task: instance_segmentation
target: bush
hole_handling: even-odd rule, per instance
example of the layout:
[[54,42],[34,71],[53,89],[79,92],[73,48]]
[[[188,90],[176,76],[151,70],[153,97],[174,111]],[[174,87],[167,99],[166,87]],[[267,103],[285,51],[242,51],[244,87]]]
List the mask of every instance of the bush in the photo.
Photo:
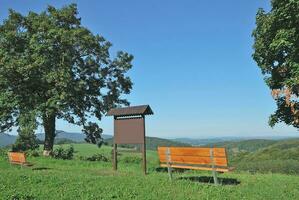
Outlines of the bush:
[[267,160],[263,161],[247,162],[242,162],[238,163],[237,168],[238,170],[245,171],[249,171],[253,173],[259,172],[260,173],[270,173],[268,172],[274,173],[293,174],[299,174],[299,161],[295,160]]
[[39,157],[40,156],[40,152],[39,152],[36,150],[29,150],[27,151],[26,152],[26,156],[33,157]]
[[29,150],[34,150],[38,148],[39,148],[38,139],[37,141],[36,135],[32,132],[23,132],[19,131],[19,134],[17,139],[15,143],[15,144],[12,145],[12,151],[15,152],[23,152]]
[[56,159],[71,160],[73,157],[74,152],[74,148],[75,147],[71,146],[65,149],[64,148],[60,146],[61,147],[59,147],[53,151],[52,156]]
[[97,153],[99,154],[95,154],[89,157],[82,157],[79,159],[83,160],[92,161],[96,161],[109,162],[109,159],[105,156],[101,154]]
[[7,153],[8,155],[8,151],[5,149],[1,149],[0,147],[0,157],[7,159],[8,158]]
[[133,156],[125,156],[127,157],[123,157],[121,160],[122,162],[127,163],[131,163],[140,164],[142,162],[142,158],[141,157]]

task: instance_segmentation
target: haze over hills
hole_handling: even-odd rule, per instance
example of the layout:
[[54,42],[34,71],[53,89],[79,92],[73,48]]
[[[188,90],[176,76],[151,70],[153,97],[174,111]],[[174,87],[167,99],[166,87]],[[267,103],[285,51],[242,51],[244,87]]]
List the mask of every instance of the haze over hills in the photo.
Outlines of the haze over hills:
[[[68,139],[67,140],[79,143],[81,142],[85,142],[84,137],[85,139],[85,135],[82,133],[70,132],[66,132],[61,130],[57,130],[56,132],[57,136],[55,138],[56,142],[57,141],[64,139]],[[0,147],[1,147],[13,144],[15,141],[17,137],[16,135],[11,135],[3,133],[1,134],[0,135]],[[44,140],[45,134],[43,133],[39,133],[37,134],[36,134],[38,139],[42,141]],[[111,138],[113,136],[104,134],[101,136],[105,139]]]
[[[151,150],[157,150],[157,147],[160,146],[191,146],[191,144],[180,142],[172,140],[166,139],[155,137],[146,137],[146,149]],[[109,138],[104,141],[107,142],[108,145],[112,145],[113,141],[113,138]],[[124,144],[126,145],[121,145],[122,147],[126,147],[131,148],[135,146],[133,145],[128,145]]]
[[[174,146],[178,146],[177,143],[183,145],[201,146],[210,145],[222,145],[225,144],[231,146],[237,145],[233,142],[248,141],[244,143],[249,143],[255,142],[249,140],[270,140],[268,141],[282,140],[290,138],[295,138],[293,137],[288,137],[278,136],[270,137],[268,136],[264,137],[222,137],[200,138],[171,138],[173,139],[167,138],[149,137],[149,141],[154,141],[154,143],[158,142],[160,144],[171,144]],[[64,139],[71,141],[80,143],[81,142],[85,142],[84,137],[86,136],[82,133],[76,132],[68,132],[60,130],[56,130],[57,135],[55,139],[57,141]],[[17,137],[16,135],[11,135],[2,133],[0,136],[0,147],[6,146],[14,143]],[[104,134],[102,135],[104,140],[108,140],[113,137],[112,135]],[[44,140],[44,133],[38,133],[36,137],[40,140]],[[242,142],[238,145],[244,144]],[[149,142],[148,145],[152,145]],[[263,144],[265,143],[261,142]]]
[[[57,130],[56,132],[57,136],[56,135],[55,139],[67,139],[71,140],[75,142],[85,142],[84,137],[85,139],[85,135],[83,133],[73,132],[66,132],[61,130]],[[44,140],[45,134],[43,133],[39,133],[38,132],[37,137],[39,140]],[[104,134],[102,135],[103,139],[111,138],[113,136]]]
[[[267,136],[249,137],[240,137],[234,136],[236,137],[219,137],[201,138],[178,138],[170,139],[176,141],[190,144],[194,146],[204,146],[208,144],[212,144],[224,142],[234,142],[250,140],[277,140],[294,139],[298,137],[282,136]],[[299,135],[298,136],[299,138]]]
[[3,133],[0,133],[0,147],[3,147],[14,143],[17,137],[15,135],[11,135]]

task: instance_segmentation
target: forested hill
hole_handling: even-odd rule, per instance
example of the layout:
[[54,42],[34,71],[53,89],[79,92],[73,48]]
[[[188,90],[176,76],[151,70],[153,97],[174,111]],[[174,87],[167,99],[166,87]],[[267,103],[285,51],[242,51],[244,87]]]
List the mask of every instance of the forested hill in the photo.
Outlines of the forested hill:
[[[149,150],[157,150],[157,147],[160,146],[191,146],[190,144],[179,142],[171,140],[165,139],[154,137],[146,137],[146,148]],[[113,138],[109,138],[104,141],[109,145],[112,145],[113,141]],[[121,145],[124,147],[133,147],[133,145]]]
[[251,140],[233,141],[229,141],[223,142],[211,143],[204,146],[224,147],[228,149],[231,153],[246,152],[253,152],[258,150],[280,142],[280,140],[276,140],[258,139],[249,139]]
[[265,172],[293,174],[299,174],[299,138],[293,138],[295,139],[277,140],[251,140],[235,142],[225,142],[210,144],[210,146],[221,147],[225,147],[228,149],[230,165],[234,167],[238,170],[244,171],[259,172]]

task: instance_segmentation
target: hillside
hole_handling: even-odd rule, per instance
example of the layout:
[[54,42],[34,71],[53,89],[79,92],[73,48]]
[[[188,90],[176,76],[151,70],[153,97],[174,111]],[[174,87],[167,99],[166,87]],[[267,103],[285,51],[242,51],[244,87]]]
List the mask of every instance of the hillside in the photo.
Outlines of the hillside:
[[3,147],[14,143],[17,137],[16,136],[3,133],[0,133],[0,147]]
[[73,144],[76,151],[74,160],[57,160],[52,158],[36,157],[28,157],[29,162],[34,163],[34,167],[22,167],[10,165],[5,158],[6,153],[0,154],[0,199],[59,199],[63,200],[72,199],[113,199],[126,200],[130,199],[143,200],[171,200],[175,199],[179,200],[214,199],[212,200],[229,199],[235,200],[244,199],[279,199],[283,200],[296,199],[299,194],[298,187],[299,177],[295,176],[279,174],[251,174],[237,171],[230,173],[219,174],[219,179],[225,184],[221,186],[215,186],[209,182],[211,179],[211,172],[207,171],[197,171],[191,170],[179,173],[174,173],[174,181],[169,181],[167,172],[157,172],[158,162],[156,151],[147,151],[148,175],[144,176],[141,171],[140,161],[140,155],[135,154],[131,156],[136,159],[126,159],[129,155],[122,153],[119,157],[119,169],[116,173],[112,169],[111,159],[107,162],[101,161],[95,162],[80,160],[81,156],[91,156],[97,152],[110,158],[112,148],[105,146],[99,149],[96,145],[84,144]]
[[[178,142],[171,140],[165,139],[154,137],[146,137],[146,148],[149,150],[157,150],[157,147],[160,146],[191,146],[191,145],[186,143]],[[109,138],[109,139],[104,140],[107,144],[111,146],[113,143],[113,138]],[[135,146],[133,145],[120,145],[123,147],[132,148]]]
[[[73,142],[78,143],[85,142],[84,137],[85,139],[85,135],[83,133],[73,132],[68,132],[60,130],[57,130],[56,132],[57,136],[55,138],[55,143],[59,143],[63,141],[66,142],[66,141],[69,143]],[[17,137],[16,135],[11,135],[3,133],[1,134],[0,135],[0,147],[2,147],[13,144],[15,141]],[[36,135],[39,140],[43,141],[45,136],[44,133],[38,133]],[[101,136],[105,139],[111,138],[113,136],[104,134]]]
[[253,152],[259,150],[259,149],[267,147],[274,144],[278,143],[280,141],[275,140],[257,139],[250,139],[252,140],[233,141],[220,142],[212,143],[207,144],[206,146],[223,147],[227,148],[228,149],[230,153],[249,152]]
[[[60,130],[56,130],[56,135],[55,139],[67,139],[78,143],[83,142],[85,142],[84,137],[85,139],[85,135],[83,133],[73,132],[68,132]],[[38,139],[43,140],[44,140],[44,133],[38,133],[37,136]],[[106,135],[104,134],[101,136],[105,139],[111,138],[113,136],[109,135]]]
[[[266,172],[292,174],[299,174],[299,139],[291,139],[293,140],[271,141],[273,142],[267,141],[261,142],[253,141],[239,144],[231,145],[233,144],[227,145],[230,153],[229,155],[230,157],[231,165],[242,171],[261,172]],[[234,151],[235,147],[241,149],[241,151]],[[252,147],[249,146],[252,142]]]

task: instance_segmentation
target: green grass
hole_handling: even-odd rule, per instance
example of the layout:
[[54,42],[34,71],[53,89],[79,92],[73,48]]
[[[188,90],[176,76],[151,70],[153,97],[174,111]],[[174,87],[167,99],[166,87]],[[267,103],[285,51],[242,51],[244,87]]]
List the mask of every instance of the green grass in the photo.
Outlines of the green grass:
[[[120,154],[119,171],[113,172],[111,162],[92,162],[79,160],[79,156],[89,156],[97,153],[101,153],[111,158],[111,147],[104,147],[100,149],[93,145],[83,144],[74,144],[76,154],[74,160],[57,160],[49,158],[38,157],[36,158],[30,157],[29,161],[35,164],[31,168],[16,166],[10,166],[8,162],[2,157],[0,157],[0,199],[110,199],[157,199],[161,200],[174,199],[264,199],[298,199],[299,193],[299,176],[276,174],[256,174],[252,175],[248,173],[231,173],[221,174],[219,178],[228,178],[240,181],[239,185],[229,185],[215,186],[212,184],[181,179],[181,177],[198,177],[211,176],[210,172],[194,171],[188,171],[174,174],[175,180],[170,183],[167,173],[163,172],[155,172],[158,165],[157,153],[153,151],[148,151],[148,167],[149,175],[143,176],[141,169],[141,163],[126,163],[126,157],[137,156],[125,153]],[[32,170],[38,168],[43,170]]]

